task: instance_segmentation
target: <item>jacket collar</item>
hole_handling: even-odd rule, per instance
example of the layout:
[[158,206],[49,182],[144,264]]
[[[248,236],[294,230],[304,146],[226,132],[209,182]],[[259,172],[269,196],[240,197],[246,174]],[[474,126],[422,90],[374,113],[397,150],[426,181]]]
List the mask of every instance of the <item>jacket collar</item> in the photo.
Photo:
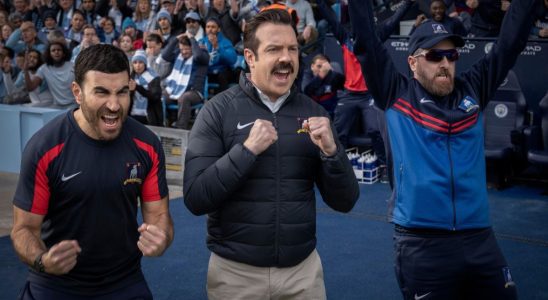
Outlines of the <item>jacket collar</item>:
[[[255,87],[248,77],[249,73],[242,72],[240,73],[239,84],[244,93],[254,101],[258,103],[262,104],[262,102]],[[282,106],[287,105],[285,104],[293,100],[298,93],[298,89],[294,82],[290,90],[290,94]]]

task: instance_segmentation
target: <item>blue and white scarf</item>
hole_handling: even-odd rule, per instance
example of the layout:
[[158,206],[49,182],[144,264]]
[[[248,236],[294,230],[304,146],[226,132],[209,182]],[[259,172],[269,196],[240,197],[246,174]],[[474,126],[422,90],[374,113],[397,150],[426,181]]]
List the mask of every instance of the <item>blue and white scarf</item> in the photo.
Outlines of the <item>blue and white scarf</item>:
[[166,92],[170,95],[169,99],[179,99],[186,90],[191,76],[193,61],[193,56],[189,58],[185,61],[180,53],[176,60],[173,68],[171,73],[165,80]]
[[[137,91],[136,91],[134,95],[134,99],[133,106],[131,111],[131,115],[142,116],[147,116],[148,99]],[[154,70],[148,69],[140,74],[136,74],[135,80],[137,84],[148,90],[148,86],[151,81],[158,77]]]

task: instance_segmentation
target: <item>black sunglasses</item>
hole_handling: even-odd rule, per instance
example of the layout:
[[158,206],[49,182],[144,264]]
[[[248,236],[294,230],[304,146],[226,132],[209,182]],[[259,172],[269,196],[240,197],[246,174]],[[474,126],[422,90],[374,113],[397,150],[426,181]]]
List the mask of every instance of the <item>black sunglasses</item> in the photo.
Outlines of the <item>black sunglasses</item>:
[[438,62],[442,61],[444,57],[448,59],[448,61],[453,62],[458,60],[459,58],[459,52],[455,49],[441,50],[443,49],[431,49],[413,56],[415,57],[424,56],[427,61],[434,62]]

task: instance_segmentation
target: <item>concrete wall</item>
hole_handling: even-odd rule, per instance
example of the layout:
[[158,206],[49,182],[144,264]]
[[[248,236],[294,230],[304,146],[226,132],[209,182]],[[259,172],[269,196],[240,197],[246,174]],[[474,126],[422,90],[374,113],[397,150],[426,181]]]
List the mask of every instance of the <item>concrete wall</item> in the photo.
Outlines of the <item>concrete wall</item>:
[[56,116],[66,111],[65,110],[35,107],[20,105],[6,105],[0,104],[0,172],[4,172],[19,173],[21,157],[22,152],[26,144],[33,135],[48,122]]

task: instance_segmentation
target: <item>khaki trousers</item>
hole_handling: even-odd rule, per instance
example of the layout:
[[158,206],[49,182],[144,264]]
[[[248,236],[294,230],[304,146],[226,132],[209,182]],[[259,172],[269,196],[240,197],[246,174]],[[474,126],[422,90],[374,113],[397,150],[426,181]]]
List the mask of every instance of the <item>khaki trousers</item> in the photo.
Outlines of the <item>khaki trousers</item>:
[[322,300],[326,298],[321,260],[315,249],[306,259],[296,266],[286,268],[264,267],[257,267],[229,260],[212,253],[209,262],[207,280],[207,291],[209,300],[242,300],[246,299],[253,300],[273,299],[280,300],[285,299]]

